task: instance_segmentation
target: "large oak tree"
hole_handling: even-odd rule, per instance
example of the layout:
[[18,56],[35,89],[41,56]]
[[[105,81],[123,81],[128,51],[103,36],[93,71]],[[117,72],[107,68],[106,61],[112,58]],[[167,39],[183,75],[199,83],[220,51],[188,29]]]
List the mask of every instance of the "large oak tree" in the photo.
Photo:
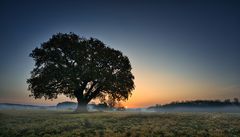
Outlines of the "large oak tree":
[[64,33],[59,33],[54,35],[46,42],[42,43],[40,47],[35,48],[30,55],[35,61],[35,67],[31,72],[31,76],[27,81],[31,95],[36,98],[54,99],[58,97],[58,95],[63,94],[71,98],[76,98],[78,102],[78,106],[76,111],[83,112],[87,111],[87,104],[92,100],[97,98],[104,99],[106,98],[114,100],[127,100],[134,88],[134,77],[131,71],[131,65],[128,57],[123,55],[122,52],[106,46],[104,43],[97,39],[93,38],[88,39],[80,37],[73,33],[62,34]]

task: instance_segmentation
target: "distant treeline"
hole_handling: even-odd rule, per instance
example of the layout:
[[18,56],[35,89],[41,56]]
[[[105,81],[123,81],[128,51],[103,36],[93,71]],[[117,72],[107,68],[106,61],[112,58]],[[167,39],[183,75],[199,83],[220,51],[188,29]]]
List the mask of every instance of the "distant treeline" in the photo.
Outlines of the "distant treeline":
[[240,107],[240,104],[238,98],[235,98],[231,101],[230,99],[226,99],[222,101],[220,100],[199,100],[187,101],[183,101],[179,102],[179,101],[172,102],[168,104],[164,104],[164,105],[157,104],[154,106],[149,107],[149,109],[158,109],[175,108],[202,108],[219,107],[232,107],[230,106],[237,107],[235,106]]

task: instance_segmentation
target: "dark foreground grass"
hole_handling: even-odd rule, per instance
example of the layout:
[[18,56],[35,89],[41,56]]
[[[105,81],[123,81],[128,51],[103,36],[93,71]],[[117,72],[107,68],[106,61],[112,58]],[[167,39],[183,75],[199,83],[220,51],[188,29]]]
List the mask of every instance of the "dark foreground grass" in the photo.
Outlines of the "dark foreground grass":
[[240,137],[240,113],[148,113],[114,112],[101,112],[82,114],[75,114],[70,112],[56,111],[30,110],[0,110],[0,137],[28,137],[26,136],[34,137],[54,137],[58,136],[65,137],[87,137],[91,136],[96,137],[139,137],[143,136],[156,137],[176,137],[180,136],[189,137],[195,136],[202,137],[206,137],[210,136],[215,137]]

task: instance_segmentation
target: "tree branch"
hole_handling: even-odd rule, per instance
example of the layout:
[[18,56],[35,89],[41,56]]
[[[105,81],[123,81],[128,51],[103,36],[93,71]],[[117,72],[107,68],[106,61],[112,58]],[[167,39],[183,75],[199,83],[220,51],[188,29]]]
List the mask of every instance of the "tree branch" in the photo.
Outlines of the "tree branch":
[[98,87],[95,91],[90,94],[90,95],[86,98],[88,103],[90,101],[94,98],[98,96],[97,95],[101,92],[101,87]]
[[74,90],[74,94],[77,98],[78,99],[83,99],[83,91],[85,88],[88,82],[86,81],[85,80],[81,86],[76,88],[76,90]]
[[88,90],[86,94],[85,95],[86,98],[90,95],[93,89],[98,83],[95,81],[93,81],[93,83],[89,89]]

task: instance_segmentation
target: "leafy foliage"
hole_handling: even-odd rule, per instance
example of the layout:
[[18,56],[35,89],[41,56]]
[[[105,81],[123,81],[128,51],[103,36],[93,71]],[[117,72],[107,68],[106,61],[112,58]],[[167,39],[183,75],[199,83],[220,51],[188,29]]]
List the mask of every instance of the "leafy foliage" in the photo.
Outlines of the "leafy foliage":
[[31,95],[36,98],[55,99],[59,94],[63,94],[71,98],[77,98],[78,102],[83,102],[87,103],[93,99],[98,98],[106,98],[108,97],[115,100],[126,100],[129,96],[134,88],[134,77],[131,71],[131,65],[128,57],[123,55],[122,52],[106,46],[104,43],[97,39],[93,38],[88,39],[79,37],[79,36],[73,33],[65,34],[59,33],[54,35],[46,42],[42,43],[40,48],[35,48],[30,55],[35,61],[35,67],[31,73],[31,77],[27,81]]

